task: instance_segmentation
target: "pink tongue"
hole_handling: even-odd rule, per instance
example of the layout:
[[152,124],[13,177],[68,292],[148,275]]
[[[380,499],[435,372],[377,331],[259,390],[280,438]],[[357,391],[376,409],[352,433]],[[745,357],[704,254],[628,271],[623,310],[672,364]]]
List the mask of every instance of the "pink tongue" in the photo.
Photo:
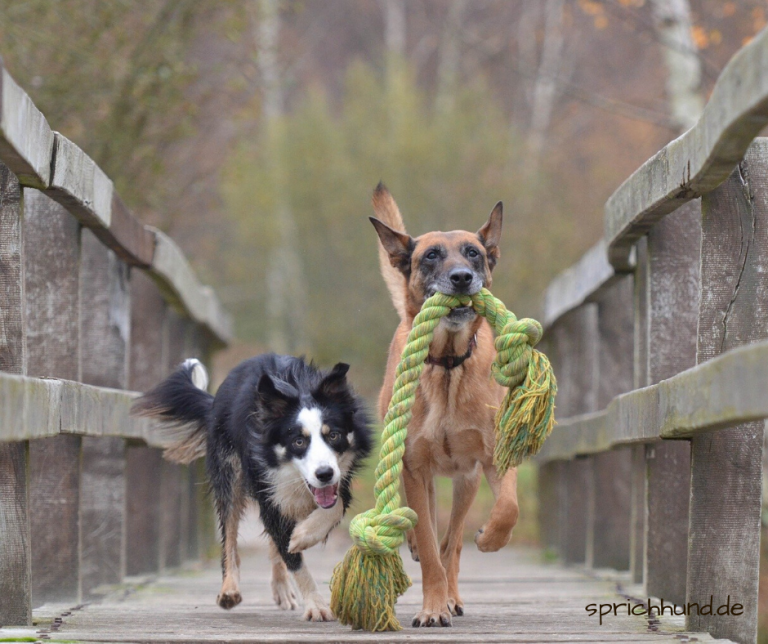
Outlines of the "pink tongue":
[[318,505],[324,508],[330,507],[335,503],[337,496],[337,485],[332,485],[321,488],[314,488],[313,491],[314,497]]

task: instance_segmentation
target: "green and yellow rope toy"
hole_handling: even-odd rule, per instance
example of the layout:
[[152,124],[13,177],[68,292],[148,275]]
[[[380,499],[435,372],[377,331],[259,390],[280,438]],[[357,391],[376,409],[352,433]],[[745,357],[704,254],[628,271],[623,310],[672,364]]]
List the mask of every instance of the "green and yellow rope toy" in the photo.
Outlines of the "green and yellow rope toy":
[[341,623],[370,631],[401,630],[393,608],[397,599],[412,584],[404,570],[399,551],[406,531],[414,527],[418,518],[412,509],[400,506],[399,484],[408,425],[419,381],[436,326],[454,307],[471,305],[477,313],[487,319],[498,335],[495,342],[497,356],[492,367],[493,378],[509,389],[496,415],[496,440],[494,463],[501,476],[511,467],[519,465],[525,457],[536,454],[553,427],[556,381],[547,357],[533,348],[543,335],[541,325],[533,319],[519,319],[486,289],[472,296],[451,296],[438,293],[427,299],[415,319],[397,369],[392,398],[385,418],[379,461],[375,471],[375,508],[358,515],[351,521],[350,532],[354,545],[334,571],[331,582],[331,608]]

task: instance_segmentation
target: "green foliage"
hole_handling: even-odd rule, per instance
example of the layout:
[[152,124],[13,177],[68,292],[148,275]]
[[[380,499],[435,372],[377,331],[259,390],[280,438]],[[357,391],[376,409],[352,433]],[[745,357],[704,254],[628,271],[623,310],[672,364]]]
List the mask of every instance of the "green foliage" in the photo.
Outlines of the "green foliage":
[[[228,255],[227,281],[241,288],[236,311],[239,338],[264,344],[268,338],[265,299],[268,256],[279,240],[274,212],[281,200],[286,200],[298,224],[295,243],[303,262],[307,302],[293,302],[303,317],[307,352],[324,365],[343,359],[353,364],[352,378],[364,393],[372,396],[380,385],[388,344],[398,320],[378,271],[376,234],[367,219],[372,212],[369,201],[373,187],[382,179],[398,201],[410,233],[416,235],[435,229],[479,229],[498,199],[505,201],[505,231],[493,289],[519,316],[536,314],[539,298],[550,271],[536,272],[537,264],[552,262],[569,236],[570,225],[558,212],[558,194],[549,195],[545,206],[537,200],[538,179],[527,172],[521,143],[481,80],[463,89],[449,114],[431,111],[410,70],[404,64],[384,82],[371,67],[358,62],[349,68],[344,93],[336,110],[322,90],[314,89],[265,136],[242,141],[225,168],[223,193],[235,230]],[[275,164],[281,164],[284,181],[275,182]]]

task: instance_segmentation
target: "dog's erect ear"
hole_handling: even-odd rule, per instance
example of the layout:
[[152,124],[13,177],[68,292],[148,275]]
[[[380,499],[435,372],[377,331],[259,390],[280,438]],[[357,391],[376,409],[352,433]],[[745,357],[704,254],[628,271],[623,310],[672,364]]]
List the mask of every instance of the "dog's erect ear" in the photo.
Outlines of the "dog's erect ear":
[[503,205],[500,200],[492,211],[487,222],[476,233],[479,239],[486,248],[489,266],[492,269],[500,255],[499,245],[502,231]]
[[266,373],[261,376],[257,386],[257,395],[262,404],[267,408],[274,412],[278,413],[283,411],[299,398],[299,394],[295,387],[284,381],[276,379]]
[[382,245],[387,253],[391,264],[406,275],[410,270],[411,257],[415,244],[413,240],[408,234],[397,231],[375,217],[368,217],[376,230]]
[[350,367],[347,363],[337,363],[325,376],[313,393],[315,399],[327,399],[342,396],[346,397],[350,395],[348,384],[346,380],[346,375]]

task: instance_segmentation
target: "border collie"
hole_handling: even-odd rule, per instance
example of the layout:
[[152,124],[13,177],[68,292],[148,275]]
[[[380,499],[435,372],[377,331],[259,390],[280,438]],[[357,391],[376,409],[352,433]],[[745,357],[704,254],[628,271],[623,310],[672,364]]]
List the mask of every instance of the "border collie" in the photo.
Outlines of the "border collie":
[[371,427],[361,399],[356,396],[345,379],[349,366],[341,362],[325,373],[300,358],[268,354],[246,360],[230,372],[214,397],[207,392],[208,376],[201,362],[188,358],[170,377],[135,401],[133,413],[163,421],[173,441],[163,453],[168,460],[185,464],[205,455],[209,481],[219,519],[223,544],[222,561],[223,583],[216,603],[229,610],[242,601],[239,587],[238,524],[249,498],[258,502],[262,521],[269,539],[274,601],[282,609],[298,608],[288,572],[292,573],[304,601],[306,621],[329,621],[335,618],[303,562],[302,551],[324,540],[342,518],[351,501],[350,481],[371,449]]

